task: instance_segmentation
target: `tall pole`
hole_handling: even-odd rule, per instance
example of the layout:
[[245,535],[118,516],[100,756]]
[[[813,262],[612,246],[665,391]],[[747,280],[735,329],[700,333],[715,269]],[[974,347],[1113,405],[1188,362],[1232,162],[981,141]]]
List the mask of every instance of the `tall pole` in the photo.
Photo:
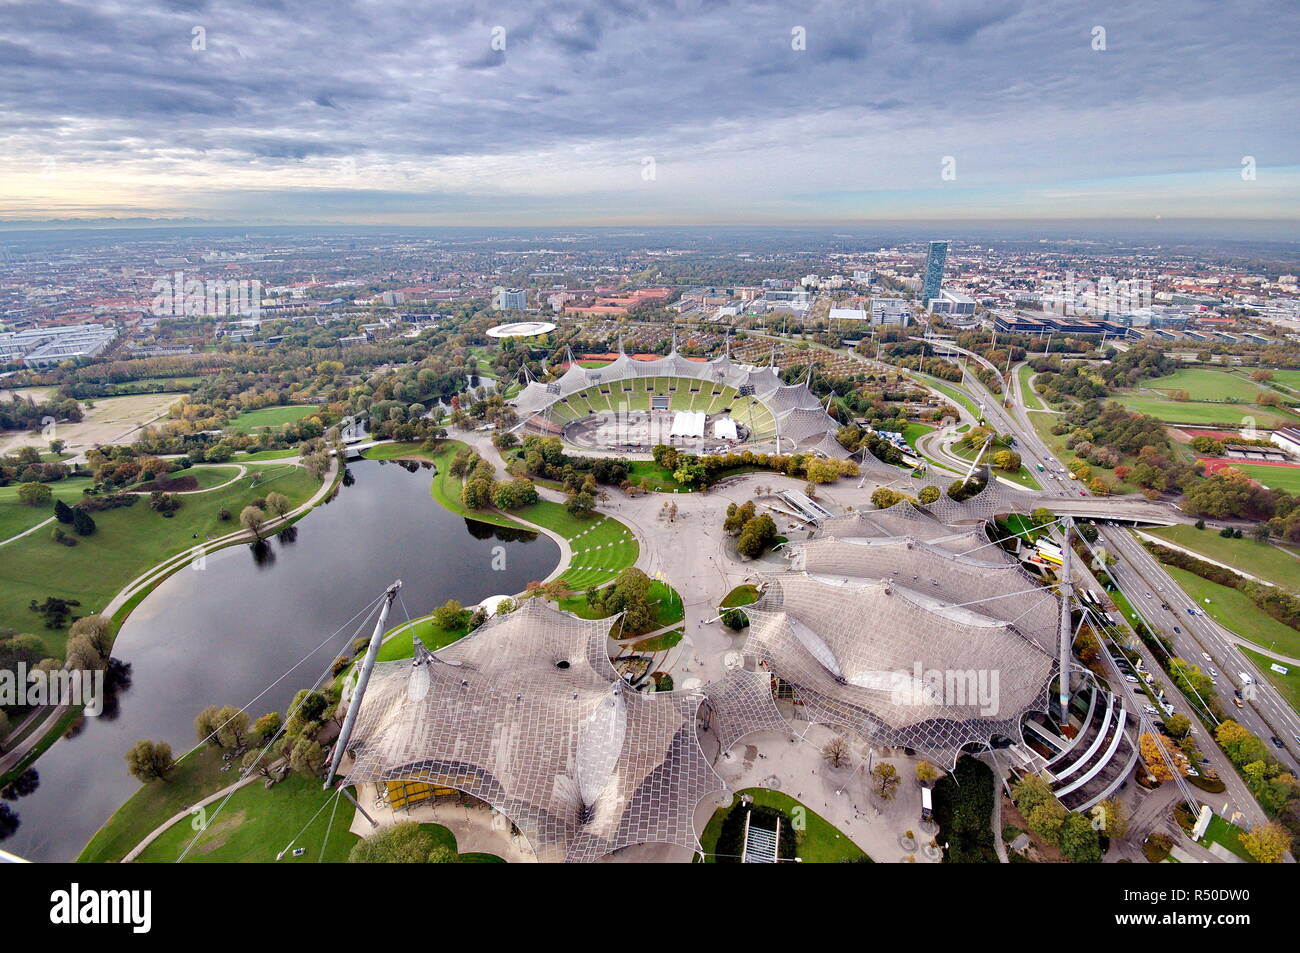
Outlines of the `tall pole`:
[[390,608],[402,585],[401,581],[397,580],[386,590],[384,598],[359,675],[357,684],[350,698],[348,712],[336,742],[324,785],[326,791],[330,788],[340,761],[349,741],[382,641]]
[[1067,516],[1061,524],[1063,537],[1062,548],[1063,565],[1061,571],[1059,589],[1060,598],[1059,637],[1059,664],[1060,670],[1058,683],[1062,725],[1068,723],[1068,709],[1071,692],[1070,676],[1072,655],[1071,605],[1073,593],[1073,554],[1070,537],[1073,526],[1073,519]]

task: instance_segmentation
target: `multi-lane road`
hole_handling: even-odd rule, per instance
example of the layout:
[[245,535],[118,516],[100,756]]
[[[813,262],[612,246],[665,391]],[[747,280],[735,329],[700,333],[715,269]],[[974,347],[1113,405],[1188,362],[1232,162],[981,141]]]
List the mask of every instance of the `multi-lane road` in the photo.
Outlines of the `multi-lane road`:
[[[1208,672],[1217,670],[1216,689],[1229,716],[1266,740],[1276,736],[1286,747],[1272,752],[1293,771],[1300,770],[1300,718],[1239,648],[1235,636],[1204,613],[1126,528],[1102,526],[1098,540],[1116,560],[1108,572],[1141,617],[1172,644],[1178,656]],[[1234,691],[1240,691],[1244,697],[1241,708],[1234,707]],[[1253,680],[1248,686],[1239,673],[1249,674]]]

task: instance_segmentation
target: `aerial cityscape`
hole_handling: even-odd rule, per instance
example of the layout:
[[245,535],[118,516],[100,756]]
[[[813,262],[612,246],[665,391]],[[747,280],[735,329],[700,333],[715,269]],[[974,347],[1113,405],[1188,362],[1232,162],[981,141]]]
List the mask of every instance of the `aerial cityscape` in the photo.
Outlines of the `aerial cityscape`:
[[[1134,879],[1108,885],[1098,917],[1155,908],[1177,925],[1248,925],[1252,916],[1209,896],[1170,913],[1126,889],[1174,884],[1177,864],[1216,864],[1212,888],[1242,887],[1245,865],[1294,864],[1300,830],[1300,148],[1295,123],[1297,8],[1259,1],[1247,17],[1205,2],[1171,22],[1156,4],[822,3],[794,13],[767,2],[610,10],[598,4],[366,10],[326,4],[147,3],[137,16],[73,1],[5,4],[0,222],[0,856],[14,872],[70,864],[679,863],[1130,864]],[[56,873],[51,924],[109,923],[109,902]]]

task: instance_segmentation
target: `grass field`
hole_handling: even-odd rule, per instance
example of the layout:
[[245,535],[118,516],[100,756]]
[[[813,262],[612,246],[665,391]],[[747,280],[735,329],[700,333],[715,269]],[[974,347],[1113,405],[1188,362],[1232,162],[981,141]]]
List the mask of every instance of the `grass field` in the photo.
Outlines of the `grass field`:
[[[990,466],[993,475],[1007,479],[1033,490],[1041,490],[1041,486],[1028,467],[1022,464],[1019,471],[1012,473],[993,467],[991,463],[992,456],[998,451],[991,447],[983,456],[982,463]],[[974,460],[976,450],[963,448],[954,443],[947,447],[950,453],[967,460]]]
[[[1262,647],[1293,657],[1300,657],[1300,632],[1272,618],[1261,610],[1244,594],[1236,590],[1211,582],[1182,569],[1167,565],[1162,567],[1196,602],[1198,606],[1223,626]],[[1211,600],[1209,604],[1204,603],[1207,597]]]
[[568,540],[573,554],[570,564],[563,577],[573,589],[584,589],[609,582],[623,569],[634,564],[639,554],[639,544],[624,524],[612,518],[599,515],[586,519],[572,517],[561,504],[545,500],[514,512],[524,520],[549,529]]
[[1294,557],[1275,546],[1250,539],[1226,539],[1213,530],[1198,530],[1189,525],[1145,529],[1149,535],[1164,539],[1221,563],[1238,568],[1243,572],[1295,591],[1300,591],[1300,551]]
[[1276,408],[1262,408],[1252,404],[1220,404],[1191,401],[1176,401],[1153,397],[1130,395],[1117,395],[1115,399],[1131,410],[1151,416],[1168,423],[1204,426],[1242,427],[1244,417],[1253,417],[1257,427],[1271,429],[1292,424],[1299,418],[1283,410]]
[[1204,368],[1182,368],[1170,375],[1147,380],[1142,383],[1142,389],[1158,391],[1167,395],[1173,391],[1184,390],[1193,401],[1217,401],[1234,400],[1246,403],[1254,403],[1263,387],[1229,371]]
[[[103,863],[119,861],[153,829],[193,803],[235,781],[231,773],[220,771],[222,763],[218,749],[208,747],[183,760],[165,781],[156,781],[142,785],[110,818],[97,832],[81,852],[77,862]],[[121,771],[127,771],[123,757]]]
[[[173,518],[167,519],[150,508],[147,499],[140,499],[134,506],[94,513],[97,530],[92,536],[78,538],[78,546],[68,548],[52,541],[46,533],[39,531],[0,548],[0,626],[41,636],[52,656],[61,657],[67,630],[47,630],[27,604],[33,599],[41,603],[48,596],[80,600],[76,615],[100,611],[123,586],[163,560],[183,552],[204,540],[222,536],[239,529],[238,515],[244,506],[274,490],[286,495],[294,506],[306,501],[319,485],[301,467],[285,464],[262,467],[263,482],[251,489],[249,477],[221,489],[182,496],[182,505]],[[225,507],[233,519],[222,522],[217,515]]]
[[288,405],[284,406],[272,406],[240,414],[230,421],[225,429],[249,434],[259,429],[278,427],[284,424],[296,421],[308,416],[317,410],[316,406],[306,405]]
[[760,593],[756,586],[745,584],[735,588],[725,596],[720,605],[724,608],[738,607],[751,604],[759,598]]
[[238,452],[232,455],[231,462],[242,463],[292,458],[297,457],[300,452],[296,449],[291,448],[278,450],[268,450],[253,452]]
[[[198,835],[184,862],[274,862],[278,853],[286,851],[279,863],[342,863],[359,838],[348,830],[355,809],[340,793],[324,791],[318,779],[293,774],[268,790],[260,777],[234,793],[217,815],[218,802],[206,807],[209,827]],[[196,835],[188,816],[159,835],[137,858],[137,863],[171,863],[177,860]],[[295,858],[290,848],[305,848],[305,854]],[[231,782],[238,776],[232,771],[227,776]]]
[[1219,844],[1226,848],[1235,855],[1250,863],[1255,862],[1240,840],[1242,830],[1216,814],[1211,820],[1204,836],[1199,843],[1207,848],[1212,844]]
[[805,863],[839,863],[869,860],[866,854],[849,838],[820,816],[789,795],[766,788],[750,788],[738,792],[733,807],[717,809],[700,837],[706,864],[715,862],[716,845],[726,816],[739,802],[739,795],[751,795],[755,805],[777,808],[792,818],[794,809],[800,809],[806,821],[806,828],[798,833],[798,844],[795,856]]
[[[18,484],[0,487],[0,540],[5,540],[34,526],[53,516],[53,503],[41,506],[30,506],[20,503],[17,498]],[[48,484],[55,500],[60,499],[71,505],[83,497],[83,489],[93,484],[91,477],[68,477]]]
[[917,423],[908,423],[904,428],[902,432],[903,437],[912,448],[915,449],[917,439],[926,434],[932,432],[936,429],[934,426]]
[[908,371],[907,374],[945,395],[955,404],[964,408],[977,420],[982,419],[982,415],[976,403],[951,383],[919,372]]
[[1300,467],[1287,467],[1251,464],[1232,464],[1238,469],[1260,483],[1272,489],[1282,489],[1294,494],[1300,494]]
[[1018,369],[1017,374],[1024,407],[1033,410],[1045,410],[1046,406],[1031,387],[1031,382],[1036,373],[1029,364],[1022,364]]
[[1294,710],[1300,713],[1300,666],[1287,665],[1283,663],[1278,663],[1289,669],[1288,674],[1284,675],[1274,671],[1269,667],[1276,660],[1242,647],[1241,651],[1254,662],[1256,667],[1277,689]]

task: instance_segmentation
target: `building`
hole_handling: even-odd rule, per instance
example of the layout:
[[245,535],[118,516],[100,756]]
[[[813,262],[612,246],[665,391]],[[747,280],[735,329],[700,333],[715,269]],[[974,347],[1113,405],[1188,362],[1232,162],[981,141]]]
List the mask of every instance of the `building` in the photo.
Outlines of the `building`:
[[921,299],[926,305],[940,293],[949,245],[948,241],[931,241],[924,272]]
[[497,310],[524,310],[527,306],[527,292],[523,289],[498,287],[494,288],[493,307]]
[[1280,447],[1289,454],[1300,456],[1300,428],[1292,427],[1285,427],[1273,432],[1270,437],[1270,441]]
[[884,325],[907,326],[911,320],[911,308],[908,302],[902,299],[873,298],[871,302],[871,322],[873,326]]
[[929,301],[929,311],[934,314],[959,315],[974,315],[976,307],[976,302],[974,298],[968,295],[948,289],[942,288],[938,296]]
[[0,363],[21,362],[30,367],[48,367],[62,362],[96,357],[105,351],[118,335],[116,327],[102,324],[81,324],[33,328],[0,334]]

